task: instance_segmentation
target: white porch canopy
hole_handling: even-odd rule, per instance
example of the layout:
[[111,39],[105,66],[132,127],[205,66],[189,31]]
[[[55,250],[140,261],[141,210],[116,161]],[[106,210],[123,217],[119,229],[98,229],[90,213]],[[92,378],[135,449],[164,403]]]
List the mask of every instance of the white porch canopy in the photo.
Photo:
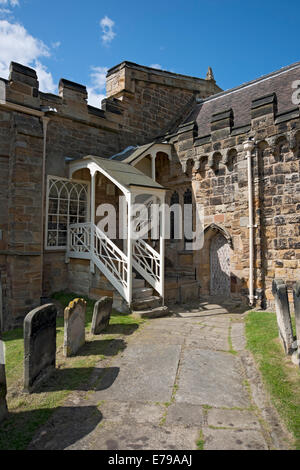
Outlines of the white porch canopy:
[[[96,265],[128,303],[130,305],[132,301],[132,268],[134,267],[155,290],[164,298],[164,241],[165,221],[164,206],[166,189],[155,181],[130,164],[119,161],[92,156],[87,156],[81,159],[74,160],[69,163],[69,178],[71,179],[75,172],[82,169],[88,169],[91,175],[90,222],[80,224],[70,225],[68,233],[68,243],[67,258],[82,258],[90,260],[91,269],[93,273]],[[128,226],[126,254],[115,245],[95,224],[96,209],[95,204],[96,178],[97,171],[103,175],[121,190],[126,199],[128,209],[127,214]],[[133,217],[132,207],[137,196],[148,194],[156,197],[161,207],[160,248],[158,253],[144,239],[133,240],[131,233],[131,225]]]

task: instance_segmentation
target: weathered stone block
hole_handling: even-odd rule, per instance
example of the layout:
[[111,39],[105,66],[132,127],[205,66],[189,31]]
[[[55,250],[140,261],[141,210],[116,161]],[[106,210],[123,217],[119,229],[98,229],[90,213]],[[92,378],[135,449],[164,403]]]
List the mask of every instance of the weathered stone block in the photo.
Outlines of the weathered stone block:
[[293,288],[294,309],[295,315],[296,330],[297,344],[297,359],[299,367],[300,365],[300,281],[299,281],[297,282],[296,282]]
[[85,329],[86,307],[86,303],[84,299],[76,299],[71,301],[69,305],[64,312],[64,356],[69,357],[76,354],[76,353],[85,342]]
[[25,317],[24,324],[24,391],[31,393],[36,384],[55,369],[56,355],[56,321],[57,311],[55,305],[51,304],[47,304],[33,310]]
[[6,398],[7,388],[6,384],[5,365],[5,361],[4,344],[1,340],[1,336],[0,339],[0,422],[4,420],[6,417],[8,413]]
[[282,279],[274,279],[272,285],[272,292],[275,299],[275,303],[277,322],[279,330],[279,336],[282,342],[285,351],[287,355],[292,355],[294,350],[293,345],[294,340],[290,313],[288,297],[287,287]]
[[103,297],[95,303],[93,314],[91,333],[95,335],[99,334],[108,327],[112,310],[112,305],[113,301],[111,297]]

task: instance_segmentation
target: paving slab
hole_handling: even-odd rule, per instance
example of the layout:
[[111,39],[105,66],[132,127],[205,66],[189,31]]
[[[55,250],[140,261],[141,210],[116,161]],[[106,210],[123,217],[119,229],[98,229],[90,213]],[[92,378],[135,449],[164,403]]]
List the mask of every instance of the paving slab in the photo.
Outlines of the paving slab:
[[166,402],[170,400],[172,395],[172,391],[181,349],[179,345],[151,344],[130,344],[123,354],[114,361],[114,367],[119,367],[119,373],[114,381],[109,388],[104,387],[103,381],[100,381],[96,395],[98,400],[113,399],[123,401],[141,401]]
[[232,346],[235,351],[241,351],[245,349],[246,345],[246,341],[244,333],[245,329],[244,323],[233,323],[232,325],[231,332],[231,336]]
[[174,403],[167,408],[166,425],[182,425],[190,427],[196,427],[201,428],[204,422],[204,417],[202,407],[198,405],[194,405],[187,403]]
[[189,349],[184,352],[179,371],[178,389],[175,400],[178,402],[185,402],[193,404],[205,404],[217,407],[226,407],[230,408],[237,407],[245,408],[250,406],[247,390],[243,384],[243,379],[241,365],[237,357],[228,353],[218,351],[199,349]]
[[174,334],[170,331],[164,330],[160,331],[158,330],[148,330],[144,331],[142,335],[138,335],[135,339],[135,344],[167,344],[182,345],[185,340],[185,335],[179,332]]
[[[192,428],[186,428],[182,426],[170,427],[146,425],[139,425],[133,426],[128,424],[121,427],[117,424],[97,429],[90,437],[90,441],[89,450],[151,450],[155,449],[164,450],[197,450],[196,443],[200,430]],[[76,449],[76,445],[69,448]]]
[[204,428],[203,432],[205,440],[205,449],[208,450],[268,450],[267,444],[261,432],[254,430],[250,430],[238,429],[234,430],[224,429],[216,429]]
[[243,429],[250,429],[259,430],[260,426],[259,421],[256,415],[252,412],[245,410],[236,410],[214,409],[208,410],[207,422],[209,426],[220,427],[236,428]]
[[198,336],[193,335],[193,336],[188,337],[185,344],[186,348],[198,348],[212,350],[228,351],[229,347],[228,338],[221,338],[217,336],[208,336],[204,337]]
[[102,402],[98,407],[103,417],[103,422],[107,421],[120,423],[124,422],[133,423],[160,425],[159,424],[163,417],[165,412],[165,406],[161,404],[157,404],[144,402],[129,402],[110,400]]

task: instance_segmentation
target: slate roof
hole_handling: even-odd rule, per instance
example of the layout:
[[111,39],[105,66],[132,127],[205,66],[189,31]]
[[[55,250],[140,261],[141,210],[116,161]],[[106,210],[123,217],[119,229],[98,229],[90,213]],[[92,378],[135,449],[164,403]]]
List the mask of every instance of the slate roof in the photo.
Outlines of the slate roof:
[[232,108],[234,115],[234,127],[238,127],[250,124],[251,120],[251,101],[275,92],[277,99],[277,113],[281,114],[296,108],[292,101],[292,94],[294,90],[292,86],[293,81],[300,80],[300,61],[291,65],[247,83],[243,84],[238,87],[222,92],[203,100],[196,105],[184,122],[196,121],[198,126],[198,135],[201,137],[210,134],[211,130],[211,118],[213,114],[226,111]]
[[126,163],[130,163],[133,161],[145,151],[149,149],[150,149],[151,146],[155,144],[155,142],[152,142],[141,146],[131,147],[127,147],[126,149],[119,153],[110,157],[111,160],[124,161],[126,160]]
[[124,187],[130,189],[131,186],[138,186],[162,190],[167,190],[165,188],[151,178],[147,176],[139,170],[130,164],[99,157],[89,155],[89,156],[84,157],[84,160],[90,160],[96,163],[114,179],[120,183]]

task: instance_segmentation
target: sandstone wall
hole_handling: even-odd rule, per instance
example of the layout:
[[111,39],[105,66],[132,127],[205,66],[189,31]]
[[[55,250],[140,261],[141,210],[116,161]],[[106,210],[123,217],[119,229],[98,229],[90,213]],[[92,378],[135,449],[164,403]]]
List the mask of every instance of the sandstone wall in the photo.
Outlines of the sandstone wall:
[[[231,262],[231,294],[246,298],[248,294],[249,264],[248,196],[247,169],[247,161],[242,143],[251,136],[256,144],[252,156],[254,199],[254,222],[257,227],[254,231],[255,271],[255,293],[258,305],[274,308],[271,287],[272,281],[275,277],[284,279],[290,287],[294,281],[300,279],[300,220],[299,215],[300,203],[300,122],[298,110],[277,116],[274,104],[270,99],[267,107],[262,99],[262,105],[252,110],[252,118],[250,124],[239,129],[231,126],[226,118],[219,120],[217,130],[212,122],[210,135],[198,138],[194,122],[181,127],[181,131],[169,138],[174,143],[183,173],[192,179],[194,199],[205,206],[205,227],[215,224],[227,233],[232,243]],[[210,276],[209,251],[212,233],[207,230],[204,249],[199,252],[194,252],[193,258],[202,287],[201,292],[208,293]]]
[[213,79],[209,80],[186,76],[142,66],[129,62],[124,62],[108,71],[106,87],[109,101],[113,100],[123,111],[124,115],[123,122],[126,129],[130,132],[137,134],[139,143],[142,144],[163,134],[183,119],[186,114],[190,112],[191,107],[196,97],[204,98],[221,91]]
[[[102,109],[87,105],[87,88],[64,79],[60,81],[58,95],[39,92],[38,78],[34,70],[12,62],[8,81],[0,78],[0,101],[0,106],[0,265],[3,290],[5,329],[20,325],[27,312],[39,305],[41,296],[73,285],[72,276],[73,268],[64,266],[64,256],[62,252],[46,252],[44,258],[44,276],[42,276],[42,183],[43,129],[42,118],[46,115],[50,119],[47,130],[46,155],[46,175],[67,176],[66,159],[82,157],[91,154],[102,157],[108,157],[131,145],[140,144],[162,132],[162,128],[170,128],[186,113],[195,96],[207,96],[219,89],[213,80],[201,80],[146,68],[126,63],[109,72],[108,83],[108,98],[104,100]],[[119,71],[126,79],[123,87]],[[107,291],[106,287],[92,286]]]

